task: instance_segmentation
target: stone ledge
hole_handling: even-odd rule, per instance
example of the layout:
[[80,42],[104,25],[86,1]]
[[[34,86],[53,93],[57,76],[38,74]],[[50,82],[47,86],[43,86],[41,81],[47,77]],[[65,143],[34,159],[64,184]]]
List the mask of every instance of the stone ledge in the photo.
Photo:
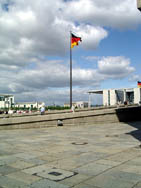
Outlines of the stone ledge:
[[83,111],[67,113],[50,114],[33,116],[26,117],[28,116],[5,118],[1,118],[0,121],[0,130],[4,129],[8,129],[27,128],[44,127],[57,126],[58,119],[62,121],[62,125],[66,126],[73,125],[82,125],[98,123],[107,123],[122,122],[133,121],[131,120],[137,121],[141,120],[140,111],[141,113],[141,108],[140,106],[138,107],[129,107],[115,108],[107,109]]

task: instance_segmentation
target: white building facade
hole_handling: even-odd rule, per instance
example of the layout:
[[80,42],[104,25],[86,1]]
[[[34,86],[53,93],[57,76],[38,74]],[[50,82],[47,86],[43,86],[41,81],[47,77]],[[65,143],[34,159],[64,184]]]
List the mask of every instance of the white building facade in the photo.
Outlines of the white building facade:
[[141,88],[134,88],[134,97],[135,95],[134,100],[135,105],[136,104],[140,103],[141,99]]
[[141,102],[141,88],[125,88],[121,89],[112,89],[96,90],[91,91],[87,92],[89,93],[89,107],[91,102],[90,99],[90,94],[102,94],[103,96],[103,105],[106,106],[113,106],[119,104],[124,104],[126,102],[129,104],[140,104]]
[[0,94],[0,108],[10,108],[14,106],[14,96],[12,95],[4,94]]

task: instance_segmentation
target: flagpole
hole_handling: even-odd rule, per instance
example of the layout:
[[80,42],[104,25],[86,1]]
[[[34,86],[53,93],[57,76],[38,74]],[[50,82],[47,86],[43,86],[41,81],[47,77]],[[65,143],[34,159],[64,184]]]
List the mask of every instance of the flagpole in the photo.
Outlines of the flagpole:
[[72,33],[70,30],[70,109],[72,106],[72,54],[71,41]]

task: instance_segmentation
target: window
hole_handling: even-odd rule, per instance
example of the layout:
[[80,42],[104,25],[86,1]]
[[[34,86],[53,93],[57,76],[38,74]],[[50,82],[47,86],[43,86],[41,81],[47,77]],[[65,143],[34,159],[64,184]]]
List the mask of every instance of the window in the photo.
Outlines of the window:
[[2,96],[0,96],[0,101],[4,101],[4,97]]

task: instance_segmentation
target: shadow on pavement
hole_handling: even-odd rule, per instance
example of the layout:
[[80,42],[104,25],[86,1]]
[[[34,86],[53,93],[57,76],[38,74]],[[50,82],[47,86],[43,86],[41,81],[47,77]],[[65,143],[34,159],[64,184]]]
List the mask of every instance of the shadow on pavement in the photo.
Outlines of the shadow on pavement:
[[125,134],[129,134],[131,135],[135,138],[141,142],[141,106],[137,106],[135,107],[130,107],[120,108],[116,109],[116,113],[118,118],[120,122],[126,122],[131,126],[135,128],[137,129]]
[[132,131],[128,133],[125,134],[128,134],[132,136],[141,142],[141,122],[129,122],[128,124],[131,126],[136,128],[137,130]]

